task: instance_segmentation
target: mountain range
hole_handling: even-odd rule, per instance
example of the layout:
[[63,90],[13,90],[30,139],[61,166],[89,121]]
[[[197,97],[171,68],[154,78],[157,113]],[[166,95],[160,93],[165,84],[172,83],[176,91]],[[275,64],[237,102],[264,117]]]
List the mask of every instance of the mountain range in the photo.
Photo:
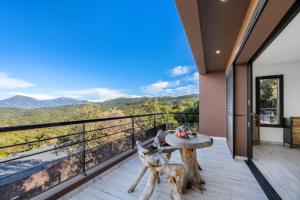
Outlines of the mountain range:
[[34,108],[54,107],[70,105],[78,105],[86,103],[88,101],[81,100],[77,100],[75,99],[62,97],[49,100],[40,100],[30,97],[19,95],[17,95],[10,98],[2,100],[0,100],[0,107],[15,108],[33,109]]
[[[31,97],[19,95],[17,95],[7,99],[0,100],[0,108],[16,108],[31,109],[38,108],[55,107],[71,105],[79,105],[84,104],[88,102],[87,100],[80,100],[69,98],[62,97],[54,99],[48,100],[39,100]],[[192,95],[187,95],[175,97],[166,96],[160,97],[151,97],[129,98],[119,98],[101,102],[101,105],[105,107],[109,107],[116,106],[120,107],[125,106],[129,106],[133,104],[140,104],[144,103],[147,99],[151,98],[156,99],[161,102],[164,101],[176,101],[186,99],[198,99],[198,94],[190,94]]]

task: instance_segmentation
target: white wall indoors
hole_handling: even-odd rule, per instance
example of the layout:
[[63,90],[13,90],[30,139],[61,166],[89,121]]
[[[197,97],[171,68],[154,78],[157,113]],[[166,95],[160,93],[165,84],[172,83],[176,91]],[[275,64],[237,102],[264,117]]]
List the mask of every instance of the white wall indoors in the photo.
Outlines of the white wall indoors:
[[[296,62],[278,64],[259,66],[261,65],[253,65],[253,74],[254,80],[256,76],[278,75],[283,74],[284,84],[284,117],[300,116],[300,61],[294,61]],[[282,142],[283,140],[283,128],[275,128],[261,127],[260,133],[261,137],[261,141]],[[255,111],[255,91],[253,91],[254,103],[254,113]],[[253,81],[253,88],[255,88],[255,81]]]
[[[283,74],[284,88],[284,117],[300,116],[300,15],[298,14],[295,18],[283,31],[270,45],[260,56],[253,64],[253,112],[256,112],[255,95],[255,77],[259,76],[278,75]],[[260,140],[265,141],[279,143],[283,142],[283,128],[274,128],[260,127]]]

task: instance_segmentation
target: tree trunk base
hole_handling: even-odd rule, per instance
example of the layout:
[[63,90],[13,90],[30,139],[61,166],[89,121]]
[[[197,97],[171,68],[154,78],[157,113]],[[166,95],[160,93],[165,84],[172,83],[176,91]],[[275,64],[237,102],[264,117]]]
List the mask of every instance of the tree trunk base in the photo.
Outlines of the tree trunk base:
[[185,165],[187,170],[187,174],[184,180],[183,191],[184,193],[186,189],[190,188],[194,188],[200,190],[201,192],[205,189],[203,185],[205,182],[202,178],[199,172],[199,167],[197,159],[197,154],[195,149],[183,149],[182,154],[182,159]]

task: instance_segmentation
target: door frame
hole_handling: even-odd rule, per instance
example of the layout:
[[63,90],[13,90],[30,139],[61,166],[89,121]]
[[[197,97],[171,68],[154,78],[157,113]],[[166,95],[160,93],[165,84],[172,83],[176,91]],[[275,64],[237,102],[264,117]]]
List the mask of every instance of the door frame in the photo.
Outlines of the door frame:
[[300,1],[298,0],[292,6],[281,20],[279,23],[263,43],[258,49],[251,59],[247,62],[247,66],[248,70],[247,71],[248,97],[247,96],[248,101],[247,112],[248,112],[247,117],[248,122],[247,135],[247,153],[248,161],[246,162],[249,168],[253,174],[268,198],[271,199],[281,200],[282,199],[273,187],[264,176],[256,166],[252,160],[253,158],[253,139],[252,135],[253,129],[253,89],[254,91],[253,84],[254,80],[253,73],[253,63],[263,52],[277,37],[288,25],[299,13],[300,9]]
[[300,12],[300,1],[296,0],[295,2],[279,23],[267,38],[258,49],[248,62],[247,64],[248,68],[247,79],[248,83],[248,98],[247,96],[248,101],[247,112],[248,112],[247,117],[248,122],[247,135],[247,154],[248,160],[252,160],[253,156],[253,140],[252,136],[253,118],[253,79],[254,81],[253,72],[253,63],[269,46],[280,34]]
[[253,70],[252,61],[250,64],[250,61],[247,65],[247,106],[247,154],[248,160],[251,160],[253,157],[253,116]]

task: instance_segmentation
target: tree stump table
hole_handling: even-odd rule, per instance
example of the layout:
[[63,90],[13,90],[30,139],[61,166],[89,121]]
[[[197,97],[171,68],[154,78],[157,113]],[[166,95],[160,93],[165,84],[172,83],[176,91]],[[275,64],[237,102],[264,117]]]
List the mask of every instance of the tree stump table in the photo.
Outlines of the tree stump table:
[[179,138],[174,134],[170,134],[166,136],[166,141],[169,145],[180,148],[181,159],[185,165],[187,170],[187,174],[184,180],[182,191],[184,193],[187,188],[195,188],[200,190],[201,192],[204,189],[203,184],[205,183],[203,179],[201,178],[198,166],[197,156],[197,152],[196,149],[205,148],[210,146],[214,143],[213,142],[212,138],[202,134],[197,134],[197,136],[191,136],[188,138]]

